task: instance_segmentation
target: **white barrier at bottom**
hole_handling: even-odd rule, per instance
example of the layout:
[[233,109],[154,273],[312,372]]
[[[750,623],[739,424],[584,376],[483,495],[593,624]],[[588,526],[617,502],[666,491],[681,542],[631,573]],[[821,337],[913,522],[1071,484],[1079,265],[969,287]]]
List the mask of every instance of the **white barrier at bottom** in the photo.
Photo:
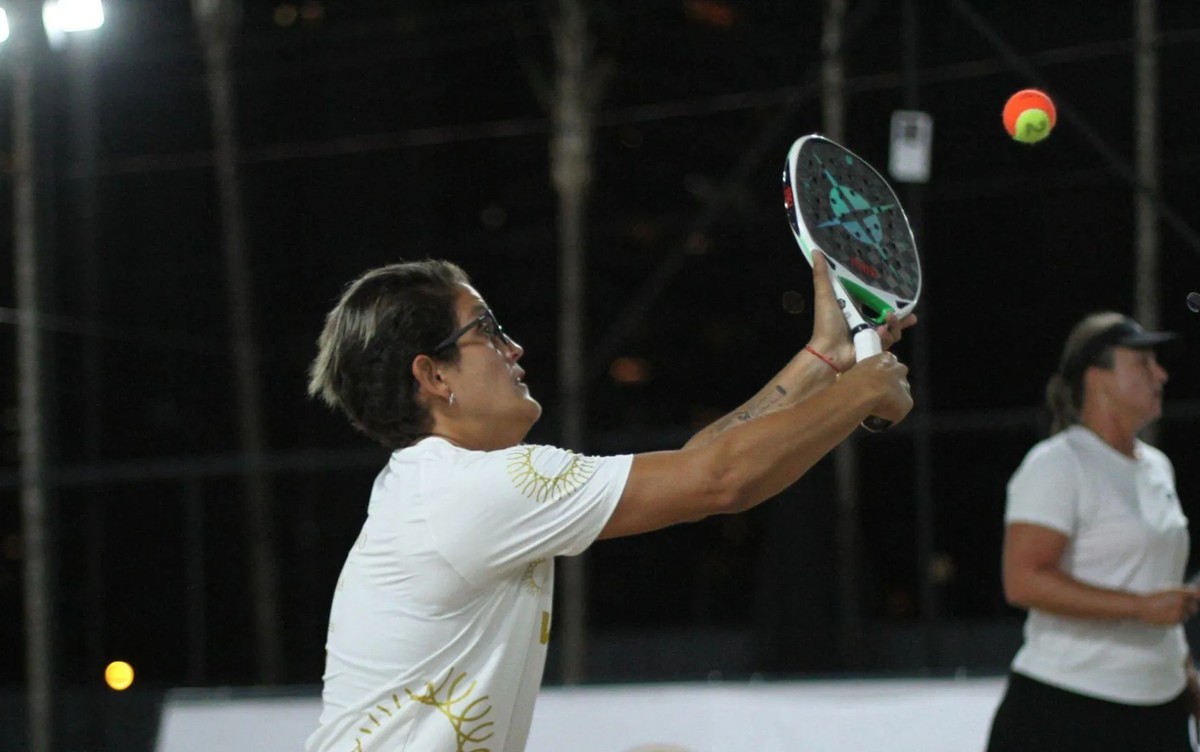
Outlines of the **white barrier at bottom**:
[[[790,682],[631,685],[545,689],[540,695],[526,752],[837,752],[861,752],[867,750],[920,750],[924,752],[981,751],[1004,684],[1003,678],[802,681]],[[259,752],[297,752],[313,729],[321,706],[315,697],[238,697],[186,691],[170,693],[164,703],[156,752],[210,752],[214,750],[252,748]]]
[[893,680],[825,681],[739,685],[686,685],[564,689],[542,693],[536,712],[527,752],[628,752],[640,748],[684,749],[693,752],[860,752],[864,750],[920,750],[928,752],[981,750],[1003,688],[1003,679],[967,679],[959,680]]

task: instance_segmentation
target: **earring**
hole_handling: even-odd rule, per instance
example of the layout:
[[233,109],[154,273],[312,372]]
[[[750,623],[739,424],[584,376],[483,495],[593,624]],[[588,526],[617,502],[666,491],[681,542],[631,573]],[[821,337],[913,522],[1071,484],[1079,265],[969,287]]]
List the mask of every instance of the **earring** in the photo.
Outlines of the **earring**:
[[456,398],[454,393],[450,393],[448,400],[448,404],[452,406],[455,404]]

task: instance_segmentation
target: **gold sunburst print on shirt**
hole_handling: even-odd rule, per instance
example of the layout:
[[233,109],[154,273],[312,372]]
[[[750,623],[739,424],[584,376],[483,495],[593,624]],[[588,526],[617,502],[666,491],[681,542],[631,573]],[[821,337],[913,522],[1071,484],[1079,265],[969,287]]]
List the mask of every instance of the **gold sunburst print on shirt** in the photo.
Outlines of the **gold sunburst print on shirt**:
[[[457,672],[452,666],[443,679],[437,683],[426,682],[425,692],[418,694],[407,688],[403,690],[410,701],[409,708],[414,703],[431,707],[447,719],[455,737],[455,752],[492,752],[490,746],[483,746],[494,734],[494,723],[487,719],[492,709],[489,694],[472,698],[478,682],[469,679],[466,672]],[[352,752],[362,752],[367,747],[363,743],[390,722],[403,706],[400,693],[392,693],[390,703],[383,700],[366,713]]]
[[[515,447],[508,455],[508,472],[516,488],[525,496],[539,503],[553,502],[579,489],[596,471],[596,459],[569,452],[559,452],[533,445]],[[547,453],[556,456],[566,455],[567,466],[555,472],[537,467],[538,463]]]
[[539,558],[525,566],[521,579],[521,585],[528,593],[534,596],[540,595],[544,590],[548,577],[549,568],[546,558]]
[[492,737],[494,723],[486,718],[492,710],[489,694],[471,699],[476,687],[476,681],[471,680],[464,686],[463,682],[468,681],[466,672],[455,673],[452,667],[444,679],[436,686],[431,683],[426,683],[426,692],[417,695],[410,690],[405,690],[412,701],[431,706],[447,718],[453,728],[456,739],[456,752],[491,752],[490,748],[479,746]]

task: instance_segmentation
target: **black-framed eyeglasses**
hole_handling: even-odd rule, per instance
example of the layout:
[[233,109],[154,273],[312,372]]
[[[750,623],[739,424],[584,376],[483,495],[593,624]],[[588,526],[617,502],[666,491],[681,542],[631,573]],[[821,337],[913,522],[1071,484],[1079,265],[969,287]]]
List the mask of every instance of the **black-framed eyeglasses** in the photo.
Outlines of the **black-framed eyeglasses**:
[[509,345],[512,341],[505,332],[490,309],[485,309],[481,314],[452,333],[438,344],[432,351],[435,354],[456,345],[459,339],[473,329],[478,328],[498,346]]

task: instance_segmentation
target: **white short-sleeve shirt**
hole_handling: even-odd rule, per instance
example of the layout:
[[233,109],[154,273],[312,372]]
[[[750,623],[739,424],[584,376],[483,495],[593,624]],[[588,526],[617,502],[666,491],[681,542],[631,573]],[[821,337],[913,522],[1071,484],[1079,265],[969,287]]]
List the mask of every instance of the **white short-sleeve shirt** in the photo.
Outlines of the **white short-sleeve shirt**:
[[524,749],[544,666],[551,622],[554,556],[580,554],[596,539],[617,505],[631,468],[631,456],[592,458],[552,447],[527,445],[489,452],[464,450],[436,437],[395,452],[374,483],[366,522],[348,556],[335,589],[327,638],[322,711],[319,727],[306,742],[307,752],[466,752],[477,749],[516,752]]
[[[1034,446],[1009,481],[1005,523],[1030,523],[1058,531],[1070,538],[1059,566],[1066,575],[1090,585],[1138,593],[1145,593],[1181,586],[1189,551],[1188,522],[1176,497],[1173,467],[1162,451],[1137,440],[1134,458],[1118,452],[1089,429],[1076,425]],[[1162,704],[1179,694],[1186,685],[1185,663],[1187,648],[1182,626],[1160,627],[1133,620],[1093,620],[1065,617],[1031,608],[1025,624],[1025,640],[1012,665],[1014,670],[1039,681],[1092,697],[1138,705]]]

